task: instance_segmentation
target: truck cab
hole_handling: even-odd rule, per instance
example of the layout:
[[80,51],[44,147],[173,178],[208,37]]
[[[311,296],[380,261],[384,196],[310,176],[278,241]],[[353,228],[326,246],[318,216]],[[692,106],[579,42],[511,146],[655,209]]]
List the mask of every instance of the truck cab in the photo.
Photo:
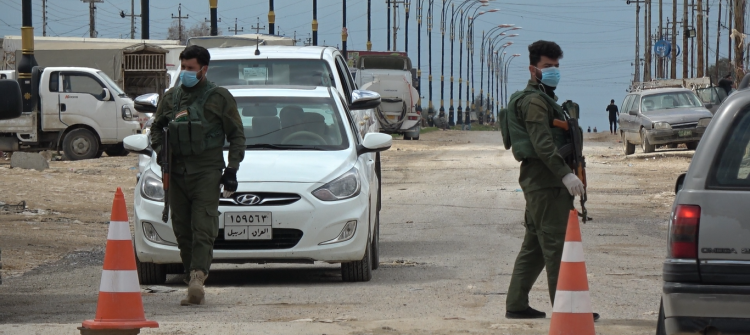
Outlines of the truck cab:
[[67,158],[71,160],[89,159],[99,157],[104,152],[112,156],[126,155],[122,142],[125,137],[140,132],[141,127],[137,119],[138,115],[133,106],[133,102],[115,82],[103,72],[97,69],[80,67],[56,67],[40,68],[36,67],[32,74],[32,84],[38,93],[36,111],[22,113],[21,117],[0,122],[0,151],[22,151],[62,150]]

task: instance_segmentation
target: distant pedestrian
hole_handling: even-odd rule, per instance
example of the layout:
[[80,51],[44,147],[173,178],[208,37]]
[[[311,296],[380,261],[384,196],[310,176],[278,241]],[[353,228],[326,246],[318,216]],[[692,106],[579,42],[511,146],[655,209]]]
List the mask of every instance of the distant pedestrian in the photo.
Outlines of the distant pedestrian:
[[596,127],[594,127],[593,132],[596,133],[598,132]]
[[462,127],[462,130],[471,130],[471,121],[470,112],[466,112],[465,114],[465,118],[464,123]]
[[614,99],[612,99],[610,104],[608,105],[606,109],[609,113],[609,118],[610,130],[611,134],[616,134],[617,128],[617,120],[619,115],[619,111]]
[[590,133],[592,132],[591,128],[589,125],[587,132]]
[[718,86],[726,91],[727,95],[729,95],[732,89],[733,83],[732,79],[731,74],[727,74],[724,78],[720,79],[718,83]]

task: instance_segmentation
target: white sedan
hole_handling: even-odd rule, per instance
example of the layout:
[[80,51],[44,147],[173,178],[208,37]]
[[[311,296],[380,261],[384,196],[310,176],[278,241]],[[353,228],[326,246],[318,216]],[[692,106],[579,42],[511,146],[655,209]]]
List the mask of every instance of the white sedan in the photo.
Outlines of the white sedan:
[[[357,90],[349,106],[336,90],[326,87],[309,88],[291,87],[229,87],[236,100],[241,114],[247,140],[246,154],[237,175],[239,185],[236,194],[220,200],[219,232],[214,244],[213,263],[312,263],[316,261],[340,264],[343,281],[368,281],[378,264],[379,232],[379,172],[376,153],[391,148],[391,135],[371,132],[362,136],[349,110],[375,108],[381,102],[378,93]],[[152,158],[139,176],[135,198],[135,247],[141,284],[164,283],[167,273],[182,273],[181,262],[171,222],[161,222],[164,196],[160,168],[149,146],[147,134],[139,134],[124,139],[127,150],[147,155]]]

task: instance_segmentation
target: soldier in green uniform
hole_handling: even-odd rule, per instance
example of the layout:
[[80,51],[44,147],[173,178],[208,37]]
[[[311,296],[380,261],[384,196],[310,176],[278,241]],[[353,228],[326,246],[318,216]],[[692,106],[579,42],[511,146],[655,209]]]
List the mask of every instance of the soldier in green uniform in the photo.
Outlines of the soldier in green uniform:
[[[167,91],[161,99],[150,131],[152,147],[159,153],[163,145],[169,145],[171,159],[168,197],[171,208],[171,221],[184,267],[190,278],[187,298],[181,301],[181,305],[204,304],[204,286],[212,260],[213,244],[218,232],[220,185],[224,187],[225,197],[237,190],[236,174],[245,152],[244,128],[233,96],[224,88],[218,87],[206,78],[211,54],[201,46],[188,46],[179,56],[181,62],[180,85]],[[223,155],[225,140],[229,143],[227,166]],[[169,128],[169,143],[164,143],[163,127]]]
[[563,129],[553,127],[553,119],[567,120],[554,92],[560,79],[559,62],[564,53],[556,42],[538,41],[528,46],[530,62],[529,69],[531,77],[526,88],[513,94],[506,109],[501,110],[500,120],[506,149],[512,149],[515,159],[521,162],[519,182],[526,200],[525,217],[525,237],[515,263],[506,299],[506,318],[545,318],[546,314],[530,307],[528,295],[540,273],[546,267],[550,299],[554,301],[558,275],[563,249],[569,211],[574,208],[573,199],[584,192],[584,186],[557,150],[569,142]]

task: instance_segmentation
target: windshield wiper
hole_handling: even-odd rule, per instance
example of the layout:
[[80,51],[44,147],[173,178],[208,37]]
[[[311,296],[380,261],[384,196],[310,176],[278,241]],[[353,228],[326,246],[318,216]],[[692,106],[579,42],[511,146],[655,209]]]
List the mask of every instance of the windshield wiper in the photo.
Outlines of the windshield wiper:
[[302,145],[296,144],[273,144],[262,143],[258,144],[248,145],[245,148],[250,149],[260,148],[265,149],[288,150],[292,149],[313,150],[327,151],[328,149],[321,148],[317,146]]

